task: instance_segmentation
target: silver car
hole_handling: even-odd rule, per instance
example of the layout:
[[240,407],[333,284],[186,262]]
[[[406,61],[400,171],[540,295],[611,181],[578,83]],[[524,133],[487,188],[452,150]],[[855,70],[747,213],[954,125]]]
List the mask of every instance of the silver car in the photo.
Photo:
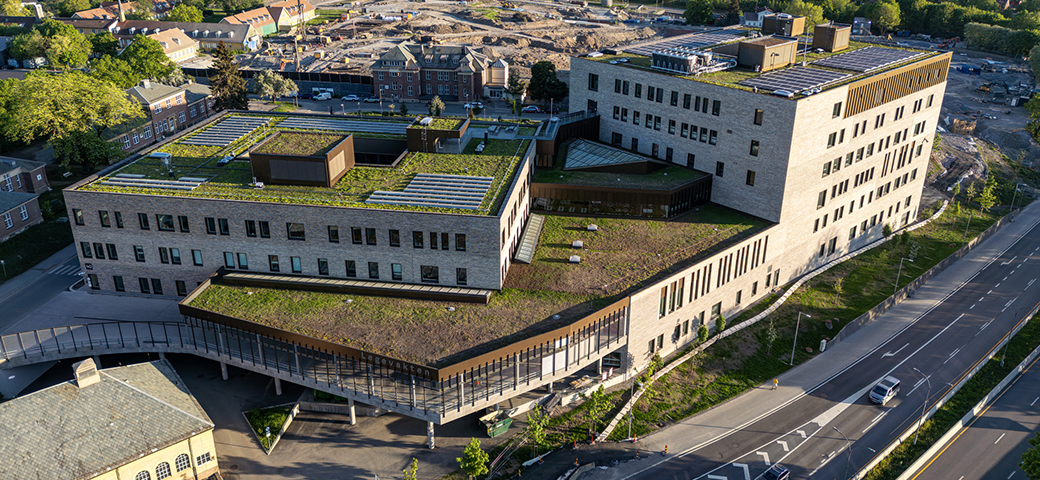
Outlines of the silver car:
[[900,381],[896,378],[892,376],[887,376],[872,388],[869,394],[869,398],[872,402],[883,406],[898,394],[900,387]]

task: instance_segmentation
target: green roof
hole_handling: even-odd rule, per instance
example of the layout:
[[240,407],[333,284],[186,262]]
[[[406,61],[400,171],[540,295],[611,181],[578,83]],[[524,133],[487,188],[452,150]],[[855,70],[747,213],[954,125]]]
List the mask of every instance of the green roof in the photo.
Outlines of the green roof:
[[323,155],[345,139],[345,135],[300,132],[292,131],[284,131],[276,134],[252,150],[252,153],[298,156],[314,156]]

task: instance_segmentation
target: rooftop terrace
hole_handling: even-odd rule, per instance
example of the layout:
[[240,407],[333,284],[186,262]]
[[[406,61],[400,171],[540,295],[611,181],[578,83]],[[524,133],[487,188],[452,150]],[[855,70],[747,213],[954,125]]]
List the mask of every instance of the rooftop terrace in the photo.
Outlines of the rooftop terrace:
[[[262,117],[271,119],[267,124],[236,139],[227,146],[194,145],[189,142],[221,124],[218,120],[154,150],[171,154],[170,165],[165,165],[161,159],[145,155],[78,188],[82,190],[170,196],[183,196],[279,203],[303,204],[485,215],[491,215],[496,212],[530,144],[530,140],[492,140],[480,154],[474,152],[479,139],[472,141],[461,154],[410,153],[393,168],[355,166],[333,187],[266,185],[262,189],[251,186],[252,172],[249,161],[238,156],[265,140],[271,139],[258,151],[299,155],[321,154],[351,133],[357,138],[391,138],[405,140],[403,135],[380,133],[395,125],[403,131],[407,123],[376,120],[360,122],[323,120],[319,123],[301,121],[310,117],[289,117],[268,114]],[[374,191],[402,191],[416,175],[422,173],[490,177],[494,180],[477,209],[466,209],[365,203]],[[150,180],[174,180],[185,178],[200,184],[193,189],[179,190],[108,184],[103,183],[114,178]],[[225,166],[217,163],[228,155],[236,158]],[[356,130],[341,130],[345,125]]]
[[[670,221],[593,218],[547,215],[540,242],[531,265],[512,264],[503,290],[492,295],[487,305],[467,303],[245,287],[215,284],[191,301],[192,306],[412,362],[441,367],[574,322],[661,277],[766,228],[767,223],[720,207],[706,206]],[[579,251],[570,247],[572,240],[584,240],[585,248]],[[574,253],[582,256],[581,264],[571,264],[566,261]],[[584,231],[590,222],[599,225],[599,232]],[[386,334],[405,330],[414,333],[406,336]]]

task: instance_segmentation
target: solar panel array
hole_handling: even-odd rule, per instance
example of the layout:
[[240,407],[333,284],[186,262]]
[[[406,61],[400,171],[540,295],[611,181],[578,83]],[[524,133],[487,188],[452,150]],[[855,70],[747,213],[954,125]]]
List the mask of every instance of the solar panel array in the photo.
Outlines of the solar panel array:
[[136,174],[117,174],[102,181],[101,185],[117,186],[122,187],[147,188],[192,191],[207,180],[195,177],[183,177],[178,180],[157,180],[144,178],[144,175]]
[[289,118],[280,123],[279,127],[299,129],[338,131],[384,134],[395,134],[404,135],[407,131],[408,123],[359,120],[340,120],[316,118]]
[[646,158],[629,152],[604,146],[580,139],[578,139],[568,147],[564,166],[564,170],[577,169],[607,165],[615,165],[647,161]]
[[653,52],[661,51],[674,48],[683,47],[687,49],[697,49],[735,40],[746,36],[746,32],[730,30],[717,30],[708,32],[677,36],[662,40],[623,48],[624,52],[629,53],[646,56],[651,56]]
[[270,122],[272,118],[262,117],[255,117],[233,116],[221,121],[206,129],[178,143],[189,145],[208,146],[227,146]]
[[403,191],[376,191],[367,199],[366,203],[445,208],[468,209],[477,210],[494,181],[494,177],[471,176],[421,173],[415,176]]
[[918,52],[872,46],[829,57],[813,62],[814,65],[860,72],[869,72],[927,54],[923,52]]
[[797,66],[776,72],[768,73],[752,78],[740,81],[740,85],[772,91],[780,90],[794,93],[828,84],[851,76],[851,74]]

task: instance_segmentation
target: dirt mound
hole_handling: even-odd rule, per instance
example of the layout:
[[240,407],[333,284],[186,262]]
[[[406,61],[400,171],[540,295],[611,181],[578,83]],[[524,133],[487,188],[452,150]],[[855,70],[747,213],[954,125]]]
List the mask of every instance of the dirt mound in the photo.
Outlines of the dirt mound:
[[997,145],[1000,145],[1002,150],[1010,159],[1020,161],[1027,165],[1035,166],[1040,165],[1040,145],[1024,130],[1017,130],[1010,132],[1002,131],[988,127],[979,134],[980,137]]

